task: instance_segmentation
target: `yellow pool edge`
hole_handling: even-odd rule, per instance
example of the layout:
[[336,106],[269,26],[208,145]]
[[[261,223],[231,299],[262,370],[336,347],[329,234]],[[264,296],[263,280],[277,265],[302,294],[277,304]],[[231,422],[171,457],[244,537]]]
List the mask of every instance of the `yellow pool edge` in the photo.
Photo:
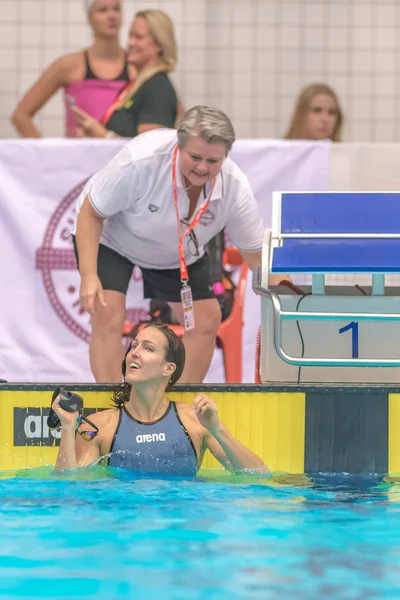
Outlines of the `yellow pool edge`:
[[[265,392],[219,391],[207,393],[216,401],[221,419],[235,437],[263,458],[265,462],[273,472],[304,473],[305,419],[305,393],[297,392]],[[51,395],[50,391],[34,390],[7,390],[0,390],[0,469],[22,469],[54,464],[57,452],[57,434],[48,430],[46,422]],[[84,399],[85,409],[103,409],[111,406],[110,391],[86,391],[80,392]],[[180,391],[167,394],[171,399],[188,403],[192,402],[195,396],[193,392]],[[206,469],[215,469],[220,465],[210,453],[206,453],[202,466]]]

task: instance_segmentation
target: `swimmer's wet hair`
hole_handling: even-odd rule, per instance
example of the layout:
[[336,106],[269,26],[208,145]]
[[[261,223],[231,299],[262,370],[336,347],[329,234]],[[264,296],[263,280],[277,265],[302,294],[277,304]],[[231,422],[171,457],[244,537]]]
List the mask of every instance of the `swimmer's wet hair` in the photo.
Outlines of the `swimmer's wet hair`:
[[[169,362],[174,363],[176,367],[166,387],[166,391],[170,391],[171,389],[181,376],[185,365],[185,347],[181,338],[174,333],[168,326],[162,323],[152,322],[145,325],[143,329],[151,327],[155,328],[163,333],[167,340],[167,347],[165,359]],[[131,385],[125,381],[117,387],[112,396],[112,401],[116,407],[121,407],[130,399]],[[126,357],[131,348],[132,341],[125,354],[122,365],[122,373],[125,379],[126,369]],[[133,338],[135,340],[136,334]]]

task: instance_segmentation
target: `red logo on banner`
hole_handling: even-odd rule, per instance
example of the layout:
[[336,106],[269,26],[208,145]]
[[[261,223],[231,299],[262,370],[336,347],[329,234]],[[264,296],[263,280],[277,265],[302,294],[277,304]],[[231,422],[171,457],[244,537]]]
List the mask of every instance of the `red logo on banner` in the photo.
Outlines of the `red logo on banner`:
[[[70,233],[73,229],[76,220],[75,207],[76,201],[87,180],[85,180],[75,187],[60,203],[51,217],[45,232],[42,244],[36,254],[36,268],[40,270],[47,295],[51,305],[64,324],[79,338],[88,343],[90,336],[90,315],[81,309],[79,301],[79,291],[80,279],[75,257]],[[127,308],[127,321],[134,322],[148,318],[148,311],[144,308]],[[141,277],[140,270],[134,268],[133,278],[138,281]]]

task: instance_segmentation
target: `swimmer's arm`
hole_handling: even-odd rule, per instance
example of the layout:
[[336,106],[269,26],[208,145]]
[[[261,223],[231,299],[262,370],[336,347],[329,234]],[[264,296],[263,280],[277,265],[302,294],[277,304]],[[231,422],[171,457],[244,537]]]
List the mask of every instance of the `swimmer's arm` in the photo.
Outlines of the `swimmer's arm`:
[[204,444],[221,464],[228,469],[234,471],[241,471],[245,469],[256,470],[262,473],[270,473],[268,467],[264,464],[263,460],[244,445],[233,437],[227,428],[220,421],[218,427],[214,430],[208,432],[205,437]]
[[96,438],[89,442],[84,440],[79,435],[75,433],[75,424],[70,425],[62,427],[60,445],[55,468],[56,471],[88,466],[100,457],[100,449]]
[[214,400],[202,394],[198,394],[193,401],[192,407],[198,421],[203,428],[202,443],[203,449],[208,448],[215,457],[225,466],[231,470],[236,471],[241,471],[245,469],[254,470],[265,473],[269,472],[262,459],[233,437],[227,428],[219,419],[217,406]]

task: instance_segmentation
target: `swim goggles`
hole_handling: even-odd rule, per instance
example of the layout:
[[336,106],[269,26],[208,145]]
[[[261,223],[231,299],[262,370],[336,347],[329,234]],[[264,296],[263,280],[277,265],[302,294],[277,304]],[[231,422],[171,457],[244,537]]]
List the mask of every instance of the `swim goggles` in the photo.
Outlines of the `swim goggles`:
[[[52,405],[57,395],[60,395],[60,407],[68,412],[79,412],[76,423],[76,431],[84,440],[89,441],[93,440],[98,435],[99,431],[98,427],[91,421],[82,415],[83,407],[83,401],[82,397],[75,393],[67,391],[61,388],[58,388],[53,392],[47,424],[50,430],[59,429],[61,425],[59,417],[52,409]],[[93,430],[78,431],[80,426],[81,426],[82,422],[86,422]]]
[[[78,418],[77,419],[77,433],[86,441],[91,441],[98,435],[99,431],[98,427],[91,421],[87,418],[80,414]],[[84,422],[94,429],[94,431],[91,430],[79,431],[79,427],[81,426],[82,422]]]

